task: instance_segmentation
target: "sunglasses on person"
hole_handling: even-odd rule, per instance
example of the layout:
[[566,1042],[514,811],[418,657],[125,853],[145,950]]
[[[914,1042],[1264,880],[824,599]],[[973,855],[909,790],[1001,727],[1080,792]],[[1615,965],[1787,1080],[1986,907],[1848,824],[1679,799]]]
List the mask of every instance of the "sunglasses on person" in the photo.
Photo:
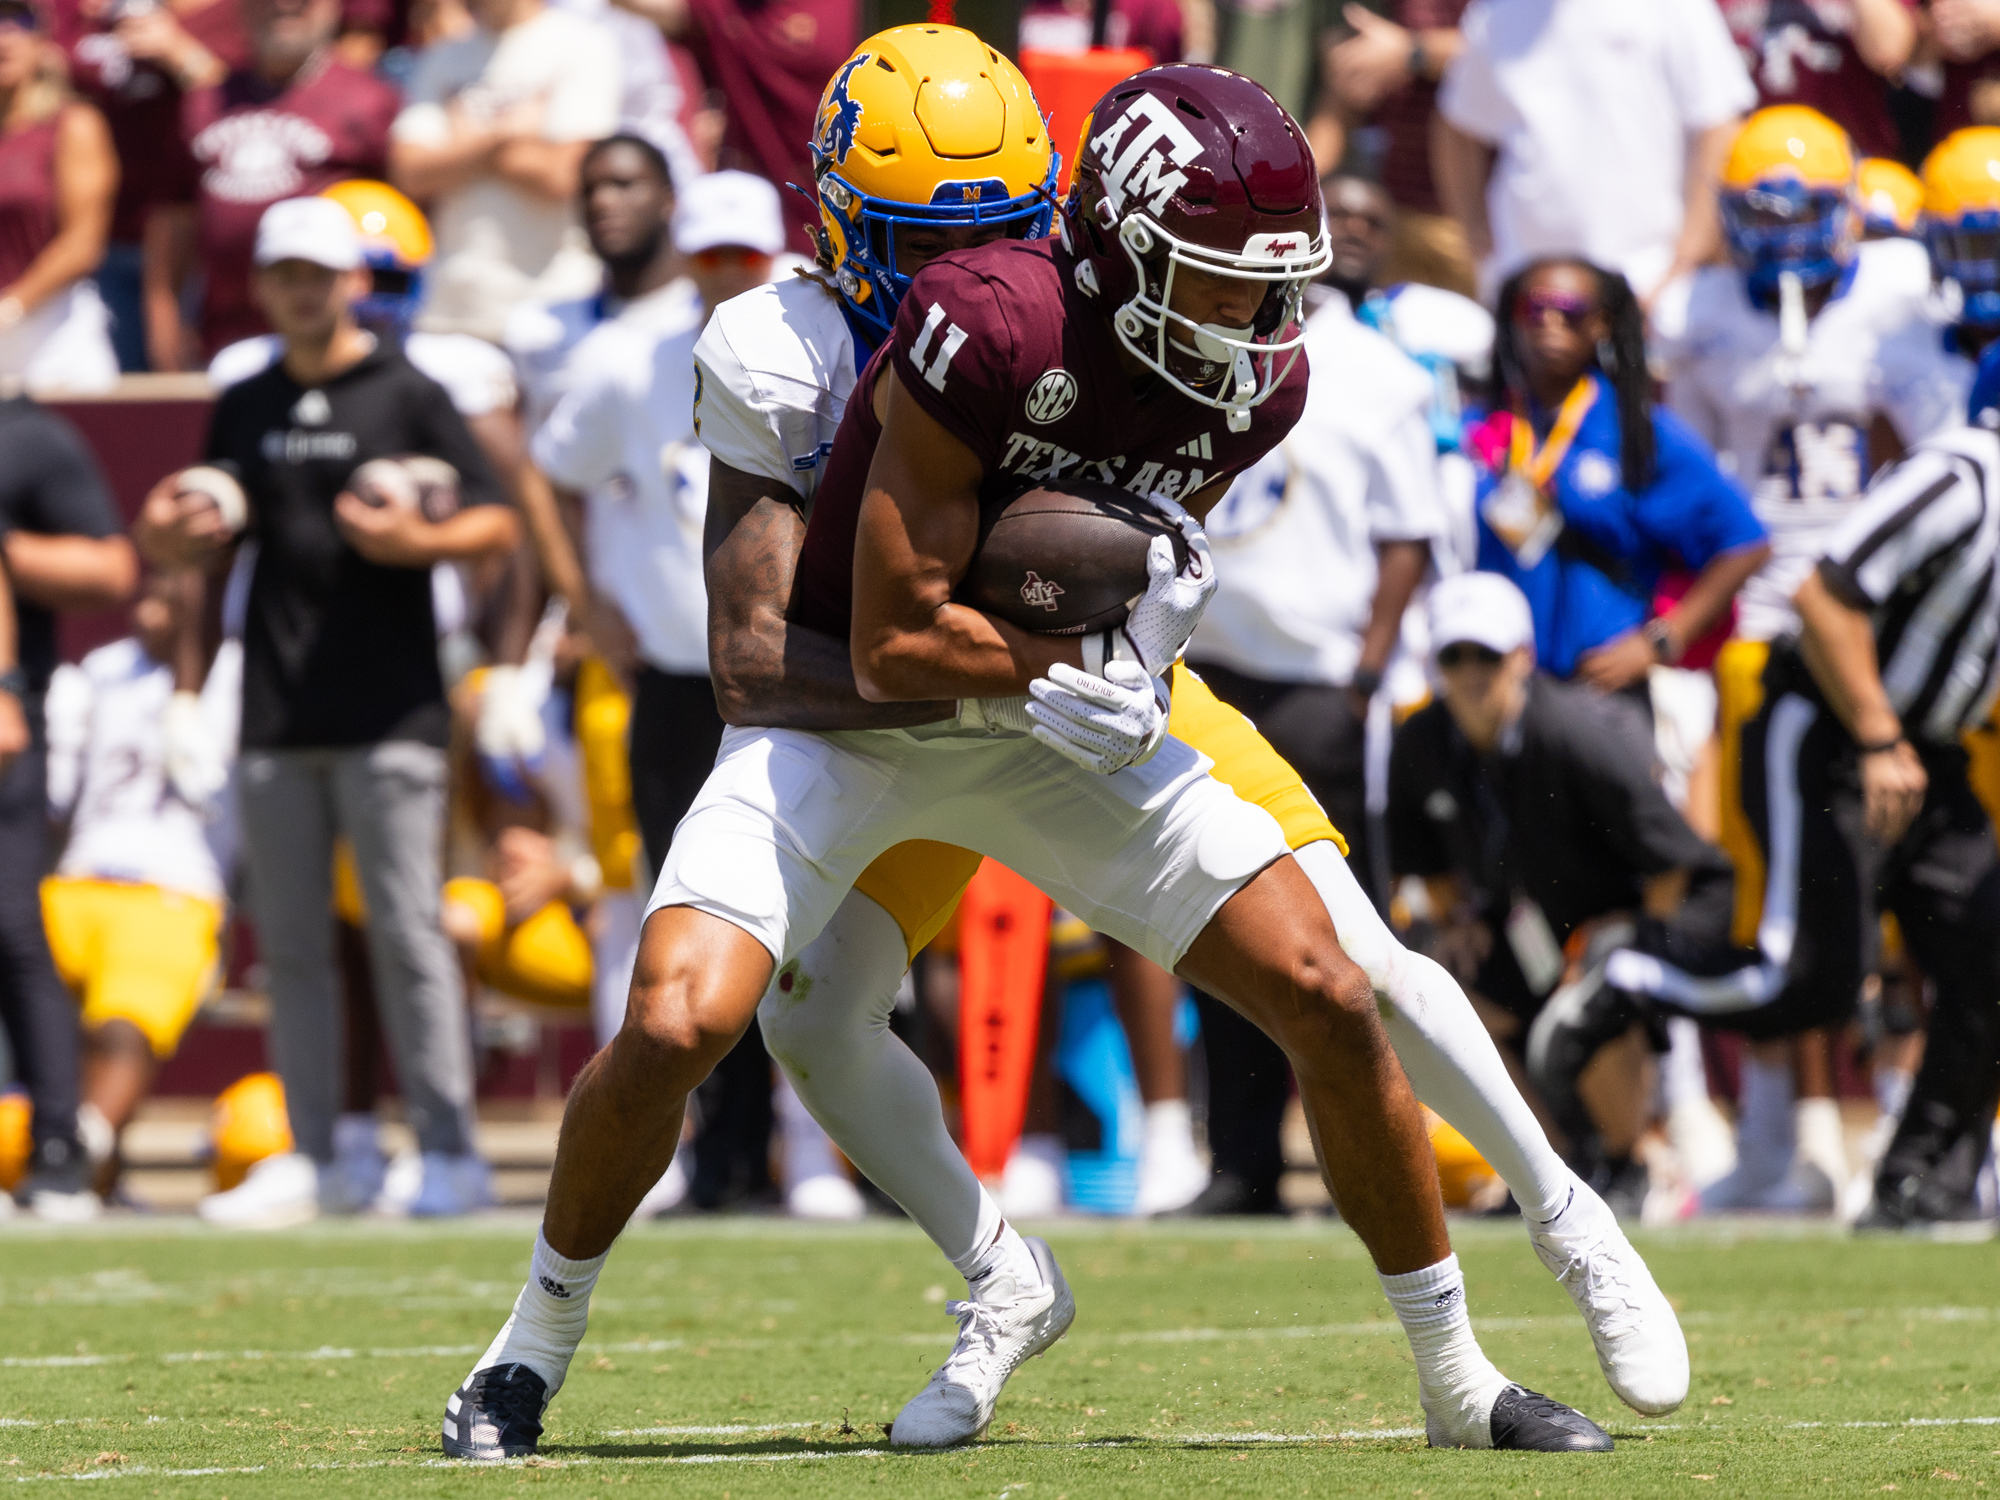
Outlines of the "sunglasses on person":
[[751,268],[769,265],[772,256],[745,247],[722,246],[694,252],[691,257],[692,263],[703,271],[712,272],[726,268]]
[[1514,321],[1521,326],[1530,327],[1540,324],[1549,313],[1556,313],[1573,332],[1598,311],[1595,299],[1550,288],[1541,288],[1522,293],[1515,306]]
[[1460,642],[1446,645],[1437,653],[1437,661],[1440,668],[1450,670],[1463,665],[1478,665],[1490,667],[1498,664],[1503,659],[1501,654],[1479,644],[1468,642]]

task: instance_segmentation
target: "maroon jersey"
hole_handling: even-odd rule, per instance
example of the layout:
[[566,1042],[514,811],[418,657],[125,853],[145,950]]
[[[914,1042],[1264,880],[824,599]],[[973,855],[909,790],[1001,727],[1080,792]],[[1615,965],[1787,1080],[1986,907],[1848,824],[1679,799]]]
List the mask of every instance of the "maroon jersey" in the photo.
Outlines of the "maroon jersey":
[[[159,64],[132,58],[116,31],[92,19],[81,0],[55,0],[50,9],[54,39],[66,50],[75,87],[104,113],[121,170],[109,238],[116,243],[139,243],[147,214],[176,168],[182,90]],[[179,26],[231,68],[248,64],[250,49],[235,0],[207,0],[200,4],[169,7]]]
[[249,71],[234,73],[219,86],[188,96],[183,109],[184,177],[169,199],[199,203],[199,261],[208,276],[201,335],[209,356],[228,343],[268,331],[250,296],[251,261],[257,226],[265,209],[281,199],[314,194],[341,180],[384,175],[389,129],[401,103],[393,86],[331,58],[312,63],[286,86],[275,87]]
[[1303,409],[1308,373],[1303,352],[1278,389],[1252,411],[1248,430],[1230,433],[1224,412],[1187,398],[1151,376],[1138,386],[1120,361],[1108,309],[1075,289],[1070,259],[1054,241],[1002,241],[935,261],[917,275],[902,303],[892,337],[869,363],[847,405],[815,501],[797,573],[793,618],[805,627],[845,638],[851,619],[854,545],[867,474],[881,433],[868,393],[891,362],[906,392],[975,454],[984,466],[981,507],[993,507],[1033,484],[1086,479],[1180,499],[1255,462],[1285,437]]
[[61,118],[61,111],[21,129],[0,135],[0,286],[12,285],[58,233],[54,171],[55,144]]

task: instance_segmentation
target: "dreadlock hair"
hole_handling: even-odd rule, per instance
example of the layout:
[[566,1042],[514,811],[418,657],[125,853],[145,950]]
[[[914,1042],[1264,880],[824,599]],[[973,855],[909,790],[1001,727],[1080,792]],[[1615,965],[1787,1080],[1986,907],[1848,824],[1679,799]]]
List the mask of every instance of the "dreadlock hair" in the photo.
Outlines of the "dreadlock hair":
[[1651,485],[1655,470],[1655,436],[1653,424],[1653,384],[1646,362],[1644,317],[1630,284],[1622,274],[1573,256],[1550,256],[1532,261],[1509,277],[1500,290],[1496,313],[1495,364],[1504,394],[1527,394],[1526,362],[1514,316],[1522,287],[1533,274],[1552,266],[1570,266],[1587,272],[1596,279],[1598,306],[1608,324],[1608,337],[1600,342],[1591,363],[1612,384],[1620,425],[1621,465],[1625,489],[1635,493]]

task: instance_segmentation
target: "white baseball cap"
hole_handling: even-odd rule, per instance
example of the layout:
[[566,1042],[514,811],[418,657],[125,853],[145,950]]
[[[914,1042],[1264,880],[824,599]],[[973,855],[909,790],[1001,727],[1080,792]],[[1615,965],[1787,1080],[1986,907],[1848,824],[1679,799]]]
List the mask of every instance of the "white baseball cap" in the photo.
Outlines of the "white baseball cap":
[[679,190],[672,221],[675,248],[687,255],[724,246],[737,246],[773,256],[785,250],[786,238],[778,189],[767,180],[745,171],[725,170],[696,177]]
[[1503,655],[1523,646],[1534,649],[1534,625],[1529,603],[1519,588],[1509,579],[1492,572],[1468,572],[1441,580],[1432,588],[1428,601],[1430,638],[1433,656],[1450,645],[1469,642]]
[[256,266],[264,267],[295,258],[339,272],[357,269],[364,263],[362,242],[353,218],[341,204],[329,198],[314,196],[282,200],[268,207],[259,221],[253,256]]

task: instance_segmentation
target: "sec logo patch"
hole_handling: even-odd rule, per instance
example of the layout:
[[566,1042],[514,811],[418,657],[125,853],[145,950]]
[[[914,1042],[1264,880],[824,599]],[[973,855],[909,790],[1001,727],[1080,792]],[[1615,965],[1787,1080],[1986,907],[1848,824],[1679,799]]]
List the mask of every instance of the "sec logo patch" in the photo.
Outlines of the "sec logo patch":
[[1066,370],[1058,368],[1047,372],[1036,381],[1027,398],[1025,410],[1030,421],[1044,425],[1058,421],[1072,409],[1078,394],[1077,382]]

